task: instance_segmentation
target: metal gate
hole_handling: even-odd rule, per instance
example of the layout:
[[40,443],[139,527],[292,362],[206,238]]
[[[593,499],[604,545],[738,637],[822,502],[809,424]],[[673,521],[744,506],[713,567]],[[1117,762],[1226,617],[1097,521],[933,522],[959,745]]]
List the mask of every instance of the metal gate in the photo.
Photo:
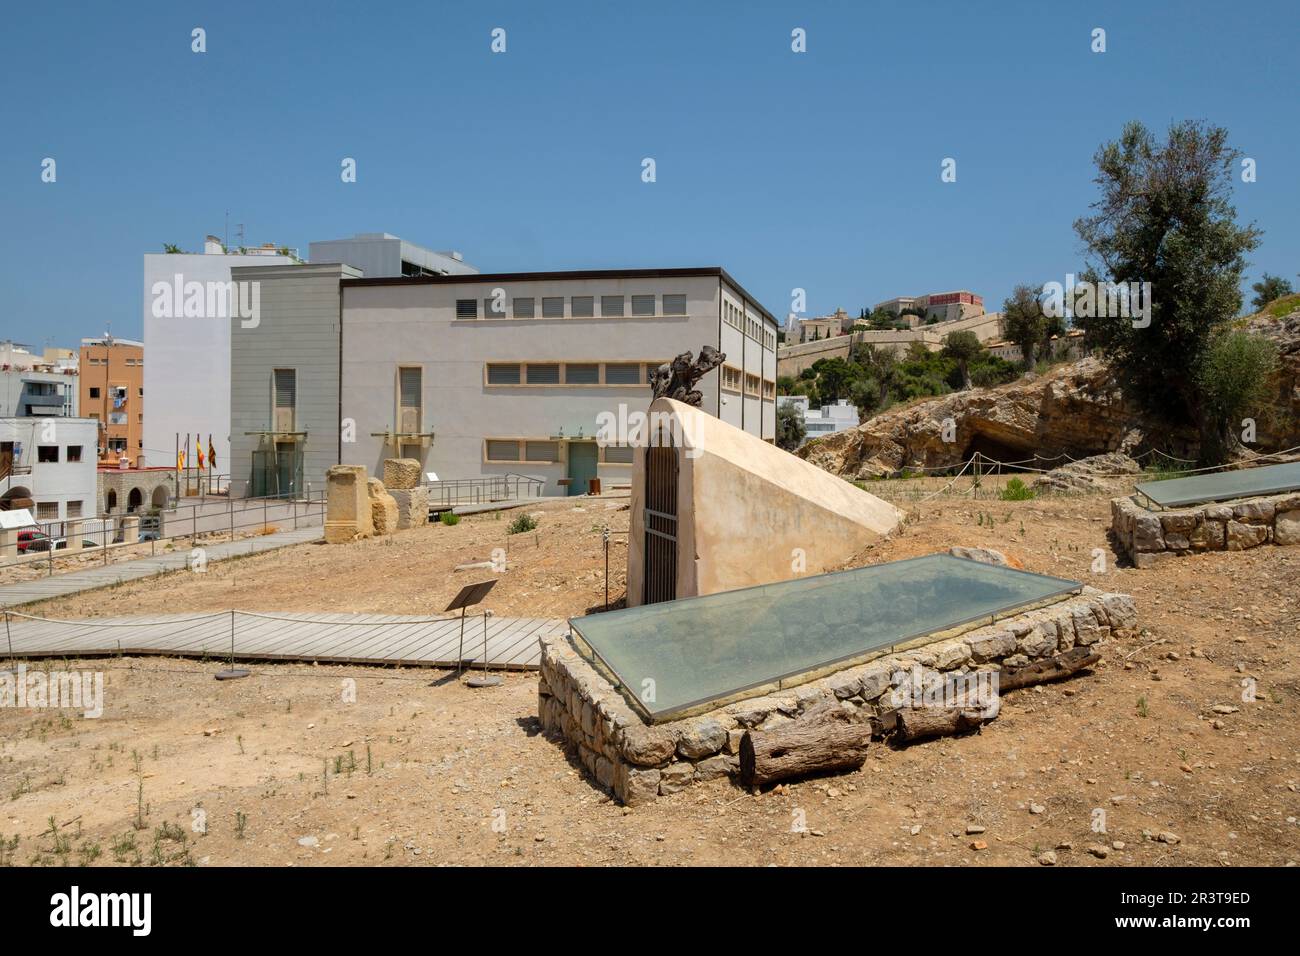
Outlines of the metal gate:
[[644,520],[645,532],[643,604],[675,600],[677,571],[677,505],[678,457],[670,436],[661,425],[658,437],[646,450],[646,478]]

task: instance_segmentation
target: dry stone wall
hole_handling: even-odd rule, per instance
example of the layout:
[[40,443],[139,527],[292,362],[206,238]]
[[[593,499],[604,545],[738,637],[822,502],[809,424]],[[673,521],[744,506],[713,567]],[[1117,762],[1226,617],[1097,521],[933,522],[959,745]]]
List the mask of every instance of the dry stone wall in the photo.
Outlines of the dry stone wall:
[[627,805],[640,805],[700,781],[739,774],[739,741],[747,729],[770,729],[826,702],[878,714],[893,707],[895,693],[907,695],[918,675],[924,688],[949,674],[996,670],[1003,666],[1020,666],[1080,645],[1096,645],[1117,631],[1131,631],[1137,620],[1132,598],[1087,587],[1078,595],[977,628],[959,636],[886,656],[789,689],[736,702],[699,716],[655,725],[646,724],[616,689],[583,658],[567,635],[542,637],[538,708],[543,731],[569,748],[596,783]]
[[1160,561],[1187,554],[1208,551],[1239,551],[1265,544],[1290,545],[1300,544],[1300,492],[1159,511],[1149,510],[1131,496],[1112,499],[1112,529],[1118,549],[1130,557],[1137,568],[1148,568]]

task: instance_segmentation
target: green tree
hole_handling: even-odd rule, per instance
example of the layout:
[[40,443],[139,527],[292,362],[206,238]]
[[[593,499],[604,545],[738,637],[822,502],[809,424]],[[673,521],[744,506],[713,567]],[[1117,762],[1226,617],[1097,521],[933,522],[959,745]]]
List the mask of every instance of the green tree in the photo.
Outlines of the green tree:
[[1007,340],[1015,343],[1021,349],[1024,369],[1032,369],[1035,365],[1038,348],[1050,340],[1048,334],[1049,317],[1044,312],[1041,288],[1021,283],[1013,289],[1011,296],[1003,301],[1002,333]]
[[951,333],[944,337],[942,352],[943,357],[954,360],[958,367],[963,390],[969,390],[972,386],[969,370],[969,363],[983,352],[983,346],[974,332],[964,330]]
[[1240,331],[1225,331],[1215,336],[1207,351],[1199,371],[1198,384],[1203,391],[1205,412],[1210,420],[1213,445],[1205,457],[1223,460],[1238,446],[1237,435],[1244,416],[1255,413],[1268,401],[1272,388],[1271,380],[1278,367],[1279,359],[1277,347],[1269,340]]
[[170,243],[164,243],[164,254],[181,254],[183,251],[178,245]]
[[1130,393],[1149,410],[1173,422],[1200,427],[1203,446],[1213,446],[1215,423],[1206,412],[1201,368],[1216,332],[1239,312],[1245,255],[1258,245],[1260,233],[1254,226],[1238,227],[1229,195],[1239,153],[1227,144],[1228,131],[1195,120],[1172,125],[1162,143],[1141,123],[1129,122],[1117,141],[1103,144],[1094,157],[1101,198],[1092,204],[1095,214],[1078,219],[1074,226],[1091,259],[1083,278],[1088,281],[1150,283],[1150,322],[1115,317],[1075,316],[1075,325],[1084,329],[1089,344],[1099,348]]
[[1256,311],[1262,310],[1270,303],[1286,295],[1292,294],[1293,289],[1289,281],[1281,277],[1273,276],[1265,272],[1261,280],[1253,284],[1251,288],[1256,294],[1251,303]]
[[792,452],[800,446],[806,436],[806,426],[802,415],[799,409],[795,404],[786,402],[778,405],[776,419],[776,444],[785,451]]
[[[863,368],[865,376],[876,383],[878,400],[872,405],[872,410],[883,409],[888,403],[891,388],[898,376],[898,363],[896,353],[891,349],[877,347],[873,344],[868,343],[858,346],[853,355],[854,362]],[[860,409],[864,407],[858,402]]]

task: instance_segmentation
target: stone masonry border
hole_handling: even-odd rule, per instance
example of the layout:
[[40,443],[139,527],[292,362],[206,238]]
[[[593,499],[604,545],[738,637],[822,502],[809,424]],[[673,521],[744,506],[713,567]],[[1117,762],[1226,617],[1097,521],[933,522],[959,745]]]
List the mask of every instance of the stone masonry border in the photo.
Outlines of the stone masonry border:
[[1140,504],[1131,496],[1112,499],[1112,531],[1120,551],[1129,556],[1137,568],[1149,568],[1161,561],[1188,554],[1209,551],[1239,551],[1270,543],[1283,546],[1300,544],[1300,493],[1290,493],[1203,504],[1184,508],[1154,511]]
[[924,688],[951,675],[1015,667],[1080,646],[1091,646],[1118,632],[1129,632],[1137,622],[1133,598],[1085,586],[1079,594],[975,628],[961,635],[885,656],[795,686],[732,703],[699,716],[653,725],[646,724],[617,690],[581,655],[569,634],[542,637],[538,708],[543,731],[570,750],[599,786],[629,807],[644,804],[697,782],[739,775],[739,742],[747,729],[766,730],[793,720],[806,711],[829,702],[877,715],[889,708],[885,696],[895,689],[910,690],[914,665],[920,668]]

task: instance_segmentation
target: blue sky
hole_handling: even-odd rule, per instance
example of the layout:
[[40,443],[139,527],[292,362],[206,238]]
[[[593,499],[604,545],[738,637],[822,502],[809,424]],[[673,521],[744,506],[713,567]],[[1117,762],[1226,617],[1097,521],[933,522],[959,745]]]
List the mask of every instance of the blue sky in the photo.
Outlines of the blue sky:
[[[1235,187],[1239,220],[1256,222],[1266,233],[1248,268],[1248,283],[1266,271],[1292,279],[1300,269],[1300,123],[1296,123],[1294,53],[1300,19],[1290,2],[1223,3],[613,3],[263,3],[18,3],[7,8],[0,38],[0,222],[0,338],[69,345],[106,327],[127,338],[141,335],[141,254],[171,242],[197,250],[204,236],[243,222],[247,242],[306,247],[311,240],[384,230],[436,249],[456,248],[483,271],[723,265],[777,316],[789,311],[791,288],[807,289],[809,315],[860,307],[895,295],[971,287],[994,310],[1016,282],[1061,280],[1082,261],[1071,225],[1095,196],[1091,155],[1131,118],[1162,130],[1175,119],[1202,118],[1229,128],[1232,142],[1258,163],[1258,182]],[[1089,52],[1092,28],[1107,30],[1107,53]],[[342,158],[357,159],[358,182],[340,182]],[[191,29],[206,29],[208,53],[191,53]],[[957,159],[957,183],[939,181],[943,158]],[[791,29],[806,29],[808,52],[791,53]],[[58,182],[41,183],[41,161],[56,158]],[[506,29],[506,53],[489,51],[494,27]],[[641,182],[642,158],[656,159],[657,182]]]

